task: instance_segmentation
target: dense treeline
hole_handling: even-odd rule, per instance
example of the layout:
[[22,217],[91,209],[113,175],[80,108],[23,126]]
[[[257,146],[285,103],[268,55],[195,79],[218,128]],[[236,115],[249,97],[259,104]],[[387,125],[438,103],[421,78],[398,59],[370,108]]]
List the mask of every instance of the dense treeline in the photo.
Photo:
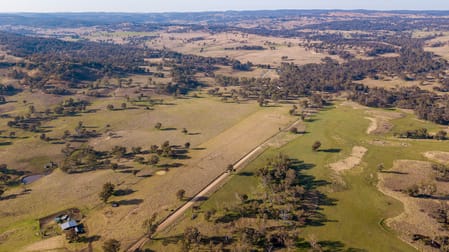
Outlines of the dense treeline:
[[302,28],[306,29],[323,30],[345,30],[343,31],[351,30],[374,31],[384,30],[387,31],[393,31],[400,32],[404,31],[421,30],[428,30],[430,26],[434,30],[446,30],[449,28],[449,24],[448,20],[444,19],[430,18],[404,18],[396,16],[394,17],[369,18],[335,21],[326,22],[315,24],[306,25]]
[[86,80],[90,81],[95,80],[103,76],[131,73],[141,73],[144,71],[139,67],[144,64],[144,57],[149,56],[152,52],[141,49],[124,45],[118,45],[83,41],[79,42],[72,42],[49,38],[30,37],[8,33],[2,33],[0,37],[0,44],[4,45],[12,55],[30,60],[32,63],[25,66],[30,69],[39,69],[47,75],[57,75],[59,79],[73,82]]
[[369,88],[355,82],[368,78],[378,79],[384,76],[391,77],[397,76],[405,80],[424,80],[430,77],[439,80],[443,80],[447,78],[444,70],[448,67],[448,63],[443,59],[435,57],[432,53],[423,50],[423,40],[415,39],[405,36],[387,39],[392,45],[401,45],[398,57],[380,57],[368,60],[354,59],[344,63],[340,63],[330,58],[325,58],[321,64],[308,64],[299,66],[292,64],[283,64],[278,71],[280,79],[259,79],[237,78],[218,76],[216,78],[217,82],[224,86],[237,84],[241,86],[240,95],[260,99],[289,99],[299,96],[309,96],[316,92],[329,92],[350,91],[349,98],[362,104],[373,107],[396,107],[413,109],[419,118],[442,124],[449,124],[449,106],[448,99],[434,93],[422,90],[417,87],[389,90],[381,88]]
[[[197,227],[187,227],[182,237],[181,251],[199,250],[216,251],[214,249],[238,251],[272,251],[281,249],[294,250],[300,244],[310,248],[314,246],[309,242],[301,241],[298,237],[298,228],[310,225],[320,225],[327,220],[325,216],[320,213],[321,206],[334,204],[334,200],[328,198],[317,190],[317,184],[313,177],[302,174],[302,168],[308,165],[300,161],[289,158],[281,153],[267,161],[266,165],[257,170],[257,175],[260,180],[260,193],[250,195],[236,193],[237,204],[219,209],[211,209],[202,212],[206,221],[220,227],[203,233]],[[199,209],[193,209],[194,219],[200,213]],[[174,241],[164,240],[168,243]],[[245,226],[241,224],[244,220]]]
[[[49,38],[32,37],[8,33],[1,33],[0,44],[5,46],[6,50],[12,55],[26,59],[27,63],[21,62],[17,63],[18,67],[28,70],[39,69],[32,77],[19,69],[13,69],[10,74],[10,78],[21,79],[26,84],[33,88],[39,88],[48,93],[63,95],[72,95],[70,88],[85,88],[89,86],[84,82],[92,82],[105,77],[123,77],[129,74],[153,74],[141,67],[146,65],[145,58],[164,58],[164,64],[172,69],[171,76],[174,82],[159,90],[171,94],[178,92],[183,94],[201,85],[195,78],[195,74],[200,72],[213,76],[213,71],[217,69],[216,65],[236,66],[236,69],[247,70],[252,66],[248,63],[243,64],[238,61],[228,59],[223,57],[219,58],[204,57],[192,55],[188,55],[162,50],[155,50],[144,47],[82,41],[72,42]],[[11,86],[0,86],[0,94],[14,91]],[[56,87],[51,83],[54,79],[63,81],[64,87]]]

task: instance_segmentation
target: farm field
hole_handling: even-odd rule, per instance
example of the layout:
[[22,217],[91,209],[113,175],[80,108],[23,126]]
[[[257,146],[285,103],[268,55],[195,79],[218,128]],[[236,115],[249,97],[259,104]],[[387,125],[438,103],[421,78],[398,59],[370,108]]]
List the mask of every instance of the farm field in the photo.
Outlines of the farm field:
[[[141,170],[135,175],[119,171],[97,171],[76,175],[69,175],[56,171],[25,188],[31,192],[22,196],[23,186],[10,191],[5,195],[20,195],[13,199],[1,202],[3,216],[11,216],[1,222],[2,230],[9,230],[14,226],[24,222],[34,225],[33,220],[44,216],[48,213],[56,212],[74,206],[81,208],[87,216],[85,223],[91,232],[109,238],[119,237],[123,230],[118,228],[125,224],[131,228],[127,232],[129,240],[122,243],[131,242],[139,237],[142,232],[142,222],[149,213],[156,212],[162,217],[167,214],[178,205],[175,194],[182,187],[189,195],[197,191],[219,174],[225,170],[227,164],[237,161],[243,153],[248,152],[260,143],[293,120],[288,114],[284,106],[262,109],[252,102],[245,104],[224,103],[213,98],[203,98],[181,99],[170,101],[171,105],[161,106],[150,112],[139,109],[124,111],[108,111],[103,108],[110,100],[95,103],[91,106],[101,111],[75,118],[66,118],[60,121],[53,121],[51,125],[57,129],[51,133],[60,134],[75,126],[80,119],[87,125],[111,125],[110,129],[121,138],[102,137],[89,141],[90,145],[107,150],[118,144],[128,146],[147,146],[167,140],[174,143],[191,142],[192,149],[189,153],[190,158],[170,168],[167,172],[149,167],[130,164]],[[98,192],[103,184],[109,181],[115,183],[122,189],[131,191],[131,195],[117,197],[122,206],[116,209],[108,207],[104,208],[98,201]],[[25,234],[18,230],[8,235],[8,241],[1,246],[12,248],[19,248],[23,245],[38,239],[33,232]],[[18,153],[17,149],[24,145],[36,144],[36,148],[30,148],[29,152],[21,153],[33,157],[33,155],[52,157],[46,152],[39,153],[35,150],[49,151],[48,147],[44,149],[38,139],[26,139],[15,142],[8,151]],[[173,128],[179,125],[189,129],[192,133],[186,136],[177,130],[157,131],[152,126],[160,120],[165,127]],[[41,164],[32,158],[28,161],[36,165]],[[17,158],[4,152],[4,157]],[[65,188],[75,188],[68,192]],[[49,205],[44,202],[54,202]],[[149,175],[154,177],[145,178]]]
[[449,53],[449,11],[279,10],[173,13],[77,13],[0,13],[0,252],[31,251],[131,252],[146,251],[449,251]]
[[[205,235],[209,233],[216,235],[226,232],[226,224],[220,233],[218,224],[212,225],[203,218],[204,213],[212,209],[217,209],[218,213],[225,207],[230,208],[239,201],[234,195],[245,192],[250,198],[260,192],[260,179],[255,175],[258,168],[264,165],[268,158],[280,152],[302,161],[309,166],[304,171],[305,176],[311,176],[312,183],[316,181],[318,188],[332,203],[322,205],[321,212],[326,220],[322,225],[304,227],[300,232],[300,237],[306,240],[313,238],[325,249],[332,251],[339,249],[356,249],[374,251],[414,251],[413,247],[392,235],[397,234],[405,240],[411,242],[409,234],[418,227],[411,219],[421,211],[415,207],[408,210],[408,197],[405,193],[384,194],[378,190],[378,185],[383,186],[384,178],[397,179],[407,175],[394,175],[396,162],[405,159],[415,162],[430,161],[422,154],[429,149],[448,152],[449,148],[445,143],[428,140],[402,140],[392,136],[392,133],[413,125],[416,119],[411,116],[390,120],[393,125],[391,131],[378,134],[367,134],[366,131],[371,122],[364,117],[369,114],[377,114],[402,113],[398,111],[389,111],[375,110],[346,103],[337,102],[334,106],[318,113],[312,122],[306,123],[308,133],[297,138],[283,147],[268,150],[256,160],[234,175],[225,186],[200,205],[199,216],[192,220],[192,212],[185,215],[177,225],[162,232],[146,247],[157,250],[175,249],[180,244],[168,237],[177,237],[186,227],[195,226]],[[352,166],[346,163],[338,165],[346,165],[347,170],[336,172],[331,169],[332,165],[349,156],[353,146],[362,146],[367,149],[359,163]],[[313,152],[310,147],[316,139],[321,141],[323,151]],[[404,166],[401,171],[405,174],[412,171],[410,166]],[[379,172],[377,166],[381,163],[385,166],[385,172]],[[407,220],[396,218],[406,212]],[[419,243],[413,241],[412,246],[423,248]],[[439,128],[427,123],[427,127]],[[430,199],[421,201],[430,202],[435,201]],[[431,173],[430,167],[424,169]],[[304,251],[309,250],[305,244]]]

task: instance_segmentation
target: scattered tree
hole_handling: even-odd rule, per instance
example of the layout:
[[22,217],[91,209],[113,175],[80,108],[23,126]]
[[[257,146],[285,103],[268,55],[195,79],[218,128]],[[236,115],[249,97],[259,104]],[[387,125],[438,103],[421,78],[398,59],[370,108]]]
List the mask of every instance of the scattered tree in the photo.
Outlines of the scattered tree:
[[447,136],[447,132],[442,130],[440,131],[438,131],[435,136],[434,138],[437,140],[445,140]]
[[183,239],[184,237],[183,244],[183,249],[186,250],[187,248],[187,251],[191,249],[192,244],[199,244],[201,240],[201,234],[197,228],[195,227],[187,227],[184,232]]
[[120,247],[121,245],[119,241],[114,239],[110,239],[105,241],[102,247],[104,252],[118,252],[120,251]]
[[185,191],[184,189],[181,189],[177,191],[176,196],[178,200],[183,200],[186,192]]
[[382,172],[384,169],[385,168],[383,163],[381,163],[377,165],[377,170],[380,172]]
[[146,234],[148,238],[151,238],[152,236],[156,231],[158,226],[156,220],[157,215],[155,212],[149,219],[145,220],[143,224],[143,228],[146,230]]
[[297,127],[292,127],[292,129],[291,127],[289,131],[291,132],[289,133],[296,134],[298,133],[298,131]]
[[313,145],[312,146],[312,150],[314,151],[318,151],[318,150],[321,146],[321,142],[319,141],[315,141]]
[[234,171],[234,165],[233,164],[229,164],[226,169],[226,171],[230,173]]
[[149,162],[151,165],[155,165],[159,163],[159,157],[156,155],[152,155],[149,160]]
[[112,183],[108,182],[104,184],[102,190],[99,195],[99,196],[102,201],[106,203],[111,196],[113,195],[115,186]]
[[162,125],[160,122],[157,122],[154,127],[159,130],[161,129]]

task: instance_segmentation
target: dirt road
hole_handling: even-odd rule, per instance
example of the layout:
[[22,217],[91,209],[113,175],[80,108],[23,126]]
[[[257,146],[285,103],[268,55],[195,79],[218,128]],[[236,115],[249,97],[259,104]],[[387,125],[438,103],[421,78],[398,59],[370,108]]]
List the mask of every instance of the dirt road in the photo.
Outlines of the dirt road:
[[[172,224],[179,218],[191,207],[197,202],[201,200],[206,196],[209,195],[219,188],[217,187],[231,174],[228,172],[224,172],[198,193],[192,198],[161,222],[158,227],[156,232],[160,232],[168,227]],[[239,161],[234,164],[234,169],[238,170],[246,166],[246,162],[250,161],[255,158],[259,155],[269,146],[270,146],[269,142],[281,133],[286,133],[292,127],[297,124],[300,120],[293,123],[281,131],[280,131],[259,145],[254,149],[241,158]],[[145,243],[149,241],[148,237],[145,236],[140,239],[126,251],[130,252],[134,252],[139,250]]]

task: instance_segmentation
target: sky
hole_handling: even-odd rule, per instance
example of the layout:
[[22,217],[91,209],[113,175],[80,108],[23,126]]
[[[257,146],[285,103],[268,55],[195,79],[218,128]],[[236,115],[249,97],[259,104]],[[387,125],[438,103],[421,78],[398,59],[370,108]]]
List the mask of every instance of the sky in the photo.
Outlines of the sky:
[[236,10],[260,10],[283,9],[360,9],[383,10],[449,10],[449,0],[0,0],[0,12],[166,12],[213,11]]

